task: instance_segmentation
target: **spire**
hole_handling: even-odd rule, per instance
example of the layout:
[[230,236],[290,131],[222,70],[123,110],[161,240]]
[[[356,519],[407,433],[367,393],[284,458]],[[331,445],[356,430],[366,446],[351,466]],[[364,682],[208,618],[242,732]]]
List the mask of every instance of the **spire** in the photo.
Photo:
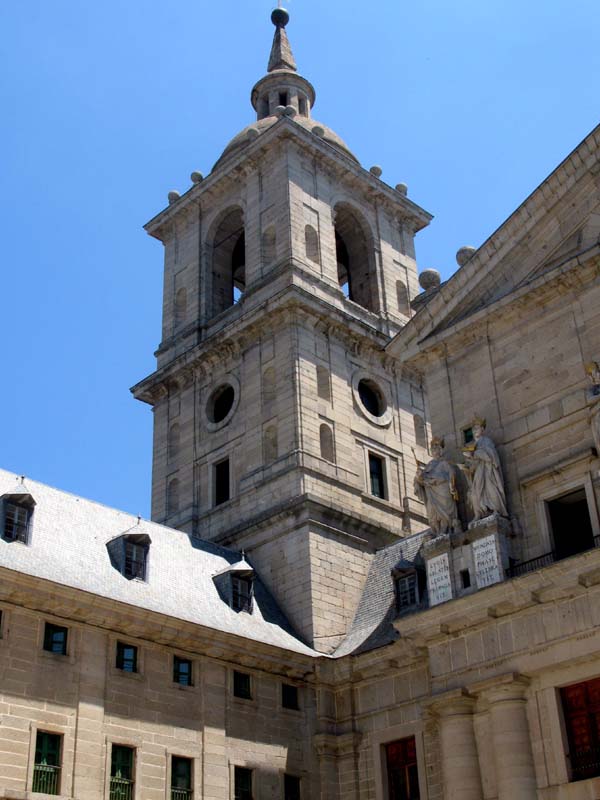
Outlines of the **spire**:
[[289,21],[289,13],[284,9],[279,7],[272,12],[271,19],[276,28],[268,66],[268,72],[270,73],[276,70],[290,70],[296,72],[297,68],[290,44],[286,33],[285,28]]

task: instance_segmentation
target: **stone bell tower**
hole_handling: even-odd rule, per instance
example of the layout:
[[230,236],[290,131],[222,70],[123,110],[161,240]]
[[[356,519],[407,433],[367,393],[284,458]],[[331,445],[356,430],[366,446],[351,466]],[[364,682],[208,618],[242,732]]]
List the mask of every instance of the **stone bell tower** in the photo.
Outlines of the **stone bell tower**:
[[228,546],[244,550],[302,636],[318,649],[329,653],[341,641],[352,619],[373,552],[393,539],[426,527],[425,511],[412,490],[416,460],[426,461],[427,420],[422,388],[384,352],[385,343],[406,323],[418,287],[413,238],[431,217],[407,197],[404,185],[394,189],[381,181],[379,168],[364,169],[337,133],[312,118],[315,88],[298,73],[286,32],[289,14],[281,7],[272,13],[275,33],[267,73],[250,92],[257,119],[231,140],[207,178],[193,172],[191,188],[181,196],[171,192],[168,206],[145,227],[165,248],[163,325],[156,372],[132,388],[135,397],[154,406],[152,519]]

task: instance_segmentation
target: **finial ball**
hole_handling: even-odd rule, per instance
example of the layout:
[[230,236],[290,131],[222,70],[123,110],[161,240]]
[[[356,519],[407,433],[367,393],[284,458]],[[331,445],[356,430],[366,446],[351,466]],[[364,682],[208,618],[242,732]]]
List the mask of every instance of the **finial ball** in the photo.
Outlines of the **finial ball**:
[[271,16],[271,20],[273,24],[277,27],[286,27],[289,21],[289,14],[287,10],[281,7],[273,10]]
[[441,283],[441,277],[439,272],[434,269],[426,269],[421,272],[419,276],[419,284],[424,291],[439,287]]
[[461,267],[465,265],[476,251],[476,248],[469,246],[464,246],[457,251],[456,258],[457,263]]
[[169,204],[173,204],[179,200],[181,195],[178,191],[173,190],[168,193],[168,198]]

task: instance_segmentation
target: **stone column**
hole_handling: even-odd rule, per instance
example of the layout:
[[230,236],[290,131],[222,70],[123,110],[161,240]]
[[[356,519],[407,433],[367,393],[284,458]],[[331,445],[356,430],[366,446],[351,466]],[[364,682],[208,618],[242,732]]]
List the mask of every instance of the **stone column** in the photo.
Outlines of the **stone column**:
[[438,719],[442,761],[442,769],[445,800],[483,800],[483,792],[473,725],[473,712],[475,700],[462,689],[458,689],[433,699],[430,703],[430,709]]
[[489,704],[495,759],[498,800],[537,800],[537,786],[529,726],[526,711],[526,700],[525,695],[529,681],[522,676],[512,675],[500,679],[493,685],[486,687],[482,693],[482,699]]

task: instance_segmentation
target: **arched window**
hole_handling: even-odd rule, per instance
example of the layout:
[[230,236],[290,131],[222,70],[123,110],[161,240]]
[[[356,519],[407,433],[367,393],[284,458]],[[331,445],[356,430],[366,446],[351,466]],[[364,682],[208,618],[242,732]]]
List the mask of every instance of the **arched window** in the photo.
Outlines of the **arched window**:
[[179,481],[176,477],[169,481],[167,491],[167,512],[169,516],[175,513],[179,510]]
[[174,460],[178,457],[180,448],[180,427],[179,423],[175,423],[170,426],[168,437],[168,460]]
[[310,225],[305,225],[305,249],[307,258],[315,263],[320,264],[319,245],[319,241],[317,231]]
[[215,233],[212,242],[212,309],[213,315],[218,314],[238,302],[241,298],[245,289],[245,264],[246,260],[244,223],[241,209],[235,207],[222,220]]
[[316,368],[317,380],[317,385],[318,397],[328,402],[331,402],[331,397],[330,374],[328,369],[318,364]]
[[185,288],[180,288],[176,293],[175,297],[174,312],[174,319],[175,327],[179,327],[185,322],[187,311],[187,292]]
[[335,463],[335,458],[333,434],[332,429],[326,424],[321,424],[320,429],[320,449],[321,457],[326,460]]
[[266,266],[272,264],[276,259],[276,231],[274,226],[271,226],[263,233],[262,242],[263,264]]
[[273,367],[269,367],[264,370],[262,383],[263,397],[263,402],[266,407],[274,402],[276,394],[276,375]]
[[418,415],[414,415],[413,419],[414,423],[415,439],[417,445],[424,448],[427,448],[427,439],[425,423],[422,417]]
[[278,455],[278,442],[277,427],[274,425],[269,425],[264,432],[264,463],[269,464],[276,460]]
[[404,315],[409,316],[410,312],[410,307],[408,291],[406,286],[403,281],[397,281],[396,284],[398,308],[399,312]]
[[338,280],[344,294],[352,301],[371,311],[378,311],[379,307],[376,276],[373,260],[374,249],[371,235],[368,230],[368,226],[356,211],[343,202],[335,207],[335,234],[338,275]]

